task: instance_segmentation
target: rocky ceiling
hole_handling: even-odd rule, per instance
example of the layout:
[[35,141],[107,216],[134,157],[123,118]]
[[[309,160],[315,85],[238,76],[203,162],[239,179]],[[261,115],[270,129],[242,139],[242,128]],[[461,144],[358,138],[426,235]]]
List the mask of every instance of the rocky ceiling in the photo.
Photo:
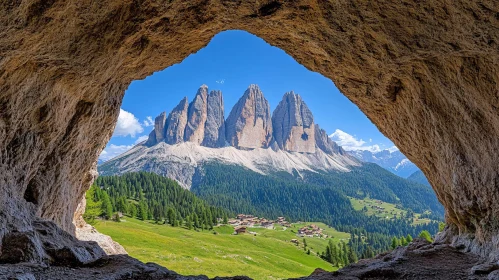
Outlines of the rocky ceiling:
[[496,1],[430,1],[296,0],[292,1],[194,0],[190,1],[168,0],[13,0],[0,2],[0,195],[0,262],[36,261],[86,263],[100,257],[103,253],[95,244],[79,242],[65,232],[74,233],[73,215],[95,175],[97,157],[110,137],[117,119],[124,91],[130,83],[176,63],[202,48],[220,31],[231,29],[245,30],[284,50],[307,68],[320,73],[334,81],[337,87],[368,116],[371,121],[423,170],[446,209],[448,227],[442,239],[446,241],[463,242],[470,248],[485,255],[497,250],[499,222],[499,7]]

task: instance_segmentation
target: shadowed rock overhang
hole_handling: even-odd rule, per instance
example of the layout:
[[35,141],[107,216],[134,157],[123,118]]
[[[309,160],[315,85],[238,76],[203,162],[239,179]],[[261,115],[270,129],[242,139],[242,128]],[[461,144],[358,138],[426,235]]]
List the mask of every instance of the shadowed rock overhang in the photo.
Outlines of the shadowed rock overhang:
[[299,1],[230,1],[226,0],[168,1],[127,0],[104,1],[21,0],[0,2],[0,238],[1,260],[5,261],[5,248],[19,243],[27,254],[10,255],[9,262],[44,261],[56,263],[61,255],[73,255],[75,263],[87,263],[102,255],[98,248],[78,243],[70,238],[57,244],[42,241],[52,236],[62,238],[65,234],[44,223],[40,224],[41,219],[51,221],[66,232],[75,233],[73,218],[78,205],[95,176],[96,160],[111,135],[117,119],[124,91],[131,82],[179,62],[205,46],[214,35],[224,30],[235,29],[245,30],[284,50],[304,66],[333,80],[340,91],[359,107],[379,129],[397,145],[403,153],[425,173],[446,211],[447,228],[442,241],[460,243],[485,256],[496,257],[499,225],[499,112],[499,8],[496,1]]

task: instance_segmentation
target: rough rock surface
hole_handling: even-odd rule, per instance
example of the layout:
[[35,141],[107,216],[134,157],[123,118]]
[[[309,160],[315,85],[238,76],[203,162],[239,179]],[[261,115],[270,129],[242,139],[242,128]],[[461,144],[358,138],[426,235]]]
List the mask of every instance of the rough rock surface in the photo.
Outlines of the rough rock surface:
[[84,196],[77,208],[74,215],[74,224],[76,228],[75,235],[77,239],[84,241],[93,241],[97,243],[103,250],[107,255],[123,254],[127,254],[126,250],[119,244],[111,239],[111,237],[98,232],[94,227],[88,224],[84,221],[83,216],[86,206],[86,200]]
[[189,104],[187,120],[187,125],[185,130],[184,139],[186,141],[193,142],[199,144],[203,142],[205,131],[205,125],[207,118],[207,108],[208,88],[206,85],[202,85],[199,89],[193,101]]
[[41,218],[53,221],[64,230],[74,233],[73,216],[78,204],[94,178],[95,164],[114,128],[125,89],[130,83],[176,63],[202,48],[220,31],[232,29],[246,30],[281,48],[306,67],[331,79],[406,156],[424,172],[446,210],[447,242],[460,241],[470,249],[492,259],[499,255],[498,199],[499,195],[499,119],[498,108],[499,54],[499,9],[495,0],[473,1],[298,1],[154,1],[105,1],[26,0],[0,2],[0,133],[0,240],[16,232],[33,232],[35,222]]
[[155,118],[154,128],[156,140],[157,143],[161,142],[165,139],[166,127],[165,128],[166,120],[166,112],[162,112],[160,115]]
[[[103,258],[96,262],[82,267],[46,266],[37,264],[23,263],[15,265],[0,264],[0,279],[31,280],[66,280],[70,279],[87,280],[122,280],[126,279],[141,280],[208,280],[209,278],[203,275],[195,276],[183,276],[158,265],[153,263],[149,263],[145,264],[133,258],[126,255],[114,255]],[[218,280],[228,279],[239,280],[250,280],[250,278],[242,276],[235,276],[233,277],[216,277],[211,279]]]
[[415,239],[412,243],[405,247],[399,247],[391,252],[378,255],[373,259],[361,260],[357,263],[346,267],[336,272],[328,272],[318,269],[311,275],[299,279],[306,279],[323,280],[327,279],[340,280],[361,280],[365,279],[374,280],[403,279],[419,280],[423,279],[432,280],[444,280],[467,279],[479,280],[480,279],[491,279],[486,275],[495,269],[493,265],[481,265],[475,266],[479,260],[479,256],[471,253],[465,253],[445,244],[431,244],[422,239]]
[[174,144],[183,142],[185,129],[187,124],[188,100],[185,96],[176,107],[172,110],[168,116],[167,121],[166,142],[170,144]]
[[153,146],[153,145],[157,144],[156,137],[156,133],[154,129],[153,129],[148,136],[148,138],[145,143],[145,145],[149,146]]
[[116,242],[109,236],[103,234],[99,232],[92,226],[88,224],[85,224],[81,227],[77,227],[75,234],[78,239],[84,241],[95,241],[103,250],[107,255],[128,254],[124,248],[120,244]]
[[300,96],[292,91],[285,94],[273,113],[272,118],[273,133],[274,139],[280,148],[286,151],[296,152],[313,153],[315,152],[316,143],[315,138],[315,127],[312,113]]
[[207,99],[207,119],[205,124],[204,133],[204,137],[202,145],[208,147],[223,147],[225,144],[225,126],[224,105],[222,92],[218,90],[219,91],[211,91]]
[[226,140],[233,146],[240,149],[268,148],[272,139],[272,124],[269,104],[260,89],[257,85],[250,85],[243,95],[233,107],[226,121]]
[[317,147],[326,153],[330,154],[349,155],[343,148],[337,145],[328,135],[325,130],[320,128],[318,124],[315,124],[315,129],[314,127],[316,145]]

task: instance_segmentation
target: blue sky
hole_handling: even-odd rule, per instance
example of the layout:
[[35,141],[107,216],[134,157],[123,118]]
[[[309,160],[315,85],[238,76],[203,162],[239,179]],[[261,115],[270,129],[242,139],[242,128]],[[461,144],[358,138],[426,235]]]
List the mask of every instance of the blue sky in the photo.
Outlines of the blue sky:
[[392,142],[382,135],[370,121],[358,108],[339,92],[332,81],[315,72],[311,72],[280,49],[269,45],[262,39],[244,31],[226,31],[215,36],[207,47],[188,57],[182,62],[155,73],[145,79],[132,82],[126,92],[116,129],[100,159],[107,160],[125,151],[148,135],[153,128],[150,120],[164,111],[168,113],[185,95],[191,101],[200,85],[205,84],[210,88],[223,91],[226,118],[234,105],[250,84],[258,84],[269,102],[272,110],[276,107],[285,92],[292,90],[301,95],[313,113],[316,122],[330,135],[334,133],[333,138],[348,149],[367,149],[374,150],[394,147]]

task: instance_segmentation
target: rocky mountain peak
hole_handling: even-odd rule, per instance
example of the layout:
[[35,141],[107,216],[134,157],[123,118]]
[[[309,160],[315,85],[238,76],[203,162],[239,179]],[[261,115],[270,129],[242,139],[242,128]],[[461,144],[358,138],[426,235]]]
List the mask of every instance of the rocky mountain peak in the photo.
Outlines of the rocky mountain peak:
[[184,134],[187,123],[188,107],[188,98],[184,97],[180,102],[170,113],[166,121],[167,125],[167,129],[165,135],[165,141],[169,144],[176,144],[184,141]]
[[225,128],[224,107],[224,103],[222,93],[220,90],[213,91],[212,90],[208,96],[207,101],[207,117],[205,125],[204,136],[203,140],[202,145],[208,147],[223,147],[225,144]]
[[333,154],[348,155],[348,153],[341,147],[329,137],[325,130],[320,128],[318,124],[315,124],[315,137],[317,148],[321,149],[323,151],[328,154]]
[[305,103],[300,96],[292,91],[285,93],[283,98],[274,111],[272,118],[272,123],[274,131],[274,139],[279,147],[281,149],[286,151],[310,153],[314,153],[316,145],[315,136],[315,129],[313,115]]
[[208,88],[206,85],[202,85],[198,90],[194,100],[190,103],[188,108],[187,123],[184,136],[185,141],[193,142],[199,144],[201,144],[204,138],[205,125],[207,118],[207,110]]
[[166,129],[165,125],[166,121],[166,112],[162,112],[160,115],[155,118],[154,130],[155,132],[156,142],[160,142],[164,140]]
[[303,153],[315,153],[317,149],[329,154],[336,154],[348,156],[335,142],[330,139],[324,130],[314,123],[313,115],[301,96],[293,91],[286,92],[271,116],[269,104],[258,85],[252,84],[247,89],[232,109],[227,119],[224,118],[224,102],[222,92],[218,90],[208,91],[207,85],[202,85],[198,90],[192,102],[188,103],[187,97],[183,98],[167,117],[165,111],[155,118],[155,128],[151,133],[145,145],[151,146],[161,142],[165,142],[172,145],[184,142],[190,142],[203,146],[213,148],[220,148],[229,145],[241,150],[250,150],[258,148],[271,148],[275,151],[279,150]]
[[269,146],[272,138],[272,124],[269,104],[259,87],[257,85],[251,84],[243,95],[232,109],[226,122],[226,139],[234,147],[243,149],[266,148]]

